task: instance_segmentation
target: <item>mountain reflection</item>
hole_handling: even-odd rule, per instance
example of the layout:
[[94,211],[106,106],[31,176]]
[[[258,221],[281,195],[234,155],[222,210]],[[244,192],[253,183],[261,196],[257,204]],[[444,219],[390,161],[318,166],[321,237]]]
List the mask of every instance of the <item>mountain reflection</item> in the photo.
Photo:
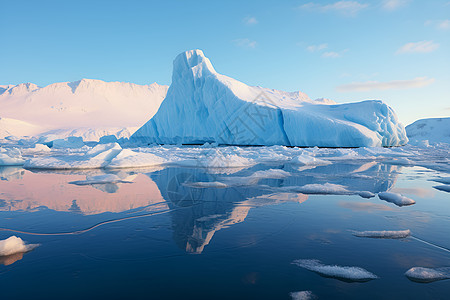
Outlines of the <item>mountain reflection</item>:
[[[0,182],[0,211],[32,211],[43,206],[55,211],[73,212],[86,215],[99,214],[105,212],[128,212],[147,208],[157,210],[169,209],[173,238],[178,247],[190,253],[201,253],[210,242],[217,231],[244,221],[252,208],[287,202],[302,203],[308,199],[308,195],[288,191],[290,187],[299,187],[310,184],[334,184],[344,186],[349,192],[366,191],[377,193],[390,189],[394,184],[401,167],[377,162],[347,162],[343,163],[339,162],[324,166],[308,167],[289,164],[258,165],[245,169],[211,169],[172,167],[143,170],[125,170],[108,172],[129,183],[109,183],[78,186],[68,183],[72,181],[83,180],[90,176],[104,174],[103,170],[58,172],[43,172],[35,173],[18,168],[3,168],[0,172],[3,176]],[[262,177],[254,180],[256,172],[270,169],[284,170],[285,177]],[[215,187],[200,188],[192,183],[214,183]],[[245,180],[251,176],[252,180]]]

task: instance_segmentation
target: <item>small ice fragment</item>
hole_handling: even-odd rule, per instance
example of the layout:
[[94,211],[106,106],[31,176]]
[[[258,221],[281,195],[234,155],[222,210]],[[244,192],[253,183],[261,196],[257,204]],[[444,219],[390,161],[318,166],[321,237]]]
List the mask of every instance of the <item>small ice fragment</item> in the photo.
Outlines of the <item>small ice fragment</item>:
[[375,197],[375,194],[369,191],[362,191],[358,192],[358,195],[364,198],[370,198]]
[[39,246],[39,244],[25,244],[25,243],[20,237],[12,236],[4,240],[0,240],[0,256],[6,256],[11,255],[17,253],[23,253],[28,252]]
[[334,184],[329,183],[326,183],[322,184],[309,184],[302,186],[293,188],[297,192],[299,192],[305,194],[325,194],[344,195],[348,195],[353,193],[348,190],[344,187],[345,186]]
[[405,276],[412,281],[423,283],[427,283],[450,278],[450,267],[434,268],[416,267],[414,267],[405,272]]
[[329,161],[328,161],[316,158],[316,157],[304,154],[301,155],[296,157],[291,160],[291,163],[301,165],[320,166],[324,166],[326,165],[333,164]]
[[319,260],[313,259],[300,259],[294,261],[293,264],[306,269],[317,273],[322,276],[327,277],[333,278],[344,281],[351,282],[365,282],[374,279],[378,278],[376,275],[362,268],[358,267],[341,266],[333,265],[326,265],[322,264]]
[[450,185],[441,185],[439,186],[433,186],[433,188],[443,191],[448,192],[450,192]]
[[373,238],[388,239],[400,239],[408,237],[411,233],[410,234],[410,230],[403,230],[401,231],[355,231],[354,230],[353,235],[359,237]]
[[198,188],[225,188],[228,186],[224,183],[223,183],[215,181],[216,182],[194,182],[187,185]]
[[385,201],[393,203],[398,206],[405,206],[412,205],[416,203],[415,201],[400,194],[389,192],[382,192],[378,193],[378,195],[381,200],[385,200]]
[[290,295],[292,299],[293,300],[309,300],[316,299],[316,296],[310,291],[299,291],[297,292],[291,292]]

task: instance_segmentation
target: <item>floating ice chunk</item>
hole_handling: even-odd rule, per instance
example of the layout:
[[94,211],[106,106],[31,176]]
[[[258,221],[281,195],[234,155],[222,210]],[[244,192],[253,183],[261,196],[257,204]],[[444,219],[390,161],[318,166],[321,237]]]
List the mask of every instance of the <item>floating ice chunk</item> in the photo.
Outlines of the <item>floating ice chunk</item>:
[[89,150],[81,157],[64,156],[60,157],[43,157],[33,158],[25,162],[24,168],[35,169],[85,169],[102,168],[109,164],[113,158],[117,156],[123,149],[116,143],[112,144],[100,144]]
[[228,187],[228,185],[224,183],[215,181],[213,182],[194,182],[186,185],[188,185],[193,187],[202,188],[224,188]]
[[297,292],[291,292],[290,295],[292,299],[293,300],[309,300],[316,299],[316,296],[310,291],[299,291]]
[[310,155],[302,154],[302,155],[295,157],[291,160],[291,163],[301,165],[320,166],[322,166],[332,164],[330,161],[323,160]]
[[441,185],[439,186],[433,186],[433,188],[443,191],[448,192],[450,193],[450,185]]
[[162,164],[166,161],[164,159],[158,156],[151,153],[140,152],[136,152],[129,149],[123,149],[118,155],[114,157],[111,161],[106,167],[109,168],[137,168],[153,166]]
[[410,230],[403,230],[401,231],[355,231],[354,230],[353,235],[359,237],[373,238],[388,239],[400,239],[408,237],[411,233]]
[[38,152],[36,151],[43,152],[48,152],[52,150],[46,145],[37,143],[33,148],[27,149],[33,151],[34,151]]
[[23,165],[25,162],[21,155],[16,156],[8,154],[9,153],[0,153],[0,166],[8,166]]
[[412,281],[424,283],[427,283],[450,278],[450,267],[432,268],[418,267],[414,267],[405,272],[405,276]]
[[364,198],[371,198],[375,197],[375,194],[369,191],[362,191],[358,192],[358,195]]
[[382,200],[393,203],[398,206],[405,206],[412,205],[416,203],[415,201],[400,194],[389,192],[380,192],[379,194],[378,192],[378,197]]
[[20,237],[12,236],[4,240],[0,240],[0,256],[4,256],[11,255],[17,253],[21,253],[28,252],[39,246],[39,244],[26,244]]
[[327,277],[335,278],[340,280],[352,282],[365,282],[374,279],[378,278],[376,275],[362,268],[358,267],[343,266],[331,265],[326,265],[322,264],[319,260],[313,259],[300,259],[294,261],[293,264],[306,269],[317,273],[322,276]]
[[302,186],[293,188],[294,191],[299,192],[305,194],[324,194],[345,195],[349,195],[354,193],[350,191],[345,187],[341,185],[328,183],[323,183],[325,184],[309,184]]
[[88,176],[87,175],[86,180],[82,180],[69,182],[70,184],[81,185],[103,184],[114,183],[131,183],[130,181],[126,181],[121,179],[121,178],[114,174],[102,174],[104,175]]

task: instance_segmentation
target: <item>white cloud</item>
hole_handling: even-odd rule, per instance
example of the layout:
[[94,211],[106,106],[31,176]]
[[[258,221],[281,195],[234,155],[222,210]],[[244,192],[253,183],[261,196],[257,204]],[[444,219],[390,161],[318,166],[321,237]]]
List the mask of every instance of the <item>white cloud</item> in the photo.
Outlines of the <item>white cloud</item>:
[[243,38],[241,39],[237,39],[233,41],[237,46],[244,48],[255,48],[257,44],[257,42],[249,39],[247,38]]
[[407,43],[397,50],[396,54],[409,53],[428,53],[434,51],[439,48],[439,44],[432,41],[421,41],[419,42],[415,42]]
[[450,29],[450,20],[447,19],[447,20],[440,21],[437,25],[438,28],[443,30],[447,30]]
[[247,25],[254,25],[258,24],[258,20],[254,17],[253,17],[248,16],[243,19],[243,23]]
[[387,11],[393,11],[404,6],[408,4],[409,0],[383,0],[382,4],[382,8]]
[[353,16],[357,14],[362,10],[368,7],[368,4],[364,4],[357,1],[340,1],[330,4],[320,4],[312,2],[307,3],[300,6],[299,9],[313,10],[321,12],[327,12],[331,11],[338,12],[345,15]]
[[336,52],[330,51],[331,52],[326,52],[322,54],[322,57],[329,58],[336,58],[341,57],[341,54]]
[[427,26],[432,26],[438,28],[436,29],[445,30],[449,30],[450,28],[450,20],[448,19],[444,20],[428,20],[424,23],[426,27]]
[[324,44],[316,45],[311,45],[306,48],[309,52],[315,52],[320,51],[327,48],[328,46],[325,42]]
[[360,82],[356,82],[348,84],[338,86],[336,91],[343,92],[360,92],[376,90],[401,89],[407,89],[418,88],[426,86],[434,82],[433,78],[422,77],[418,77],[410,80],[396,80],[385,82],[374,81]]

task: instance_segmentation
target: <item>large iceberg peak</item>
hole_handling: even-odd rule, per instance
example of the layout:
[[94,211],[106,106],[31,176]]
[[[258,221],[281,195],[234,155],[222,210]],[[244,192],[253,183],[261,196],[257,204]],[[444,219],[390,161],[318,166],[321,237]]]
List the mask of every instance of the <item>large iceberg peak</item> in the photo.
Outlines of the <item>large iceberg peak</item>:
[[205,57],[201,50],[190,50],[178,55],[174,61],[172,83],[157,113],[129,139],[139,143],[182,144],[193,144],[216,143],[224,145],[275,145],[298,146],[352,147],[396,146],[405,144],[408,140],[403,125],[399,123],[394,111],[381,101],[368,101],[339,105],[328,99],[311,100],[306,94],[299,92],[286,92],[255,86],[250,86],[215,71],[209,59]]
[[175,59],[173,63],[173,80],[175,81],[176,79],[186,75],[187,72],[191,73],[196,78],[209,75],[210,74],[215,74],[216,72],[210,61],[204,54],[202,50],[197,49],[184,52],[178,55]]

